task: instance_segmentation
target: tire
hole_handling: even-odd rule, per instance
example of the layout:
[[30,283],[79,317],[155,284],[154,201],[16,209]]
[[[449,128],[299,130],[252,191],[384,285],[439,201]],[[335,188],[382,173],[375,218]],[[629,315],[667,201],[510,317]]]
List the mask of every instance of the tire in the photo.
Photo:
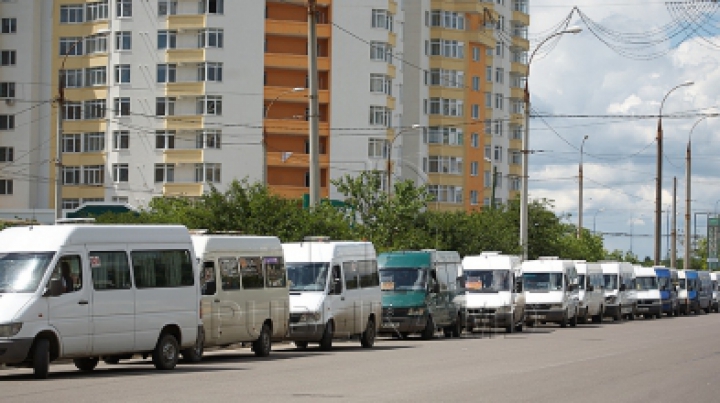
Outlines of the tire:
[[451,338],[452,336],[452,331],[451,327],[447,327],[443,328],[443,334],[445,338]]
[[103,362],[106,364],[111,365],[115,365],[119,363],[120,359],[118,356],[109,356],[107,357],[103,357]]
[[42,338],[37,340],[36,341],[33,350],[33,357],[32,361],[33,375],[35,379],[46,379],[49,373],[50,355],[50,340]]
[[427,320],[426,325],[421,334],[422,341],[423,340],[430,340],[433,338],[435,331],[435,325],[433,320],[431,316],[430,317],[429,315]]
[[511,325],[505,327],[505,332],[506,334],[510,334],[514,333],[515,327],[512,323]]
[[524,321],[521,320],[520,322],[515,325],[515,331],[519,333],[523,332],[523,329]]
[[622,307],[620,306],[618,306],[618,310],[616,315],[613,318],[614,321],[621,321],[622,319]]
[[576,311],[574,316],[572,320],[569,323],[571,327],[576,327],[578,323],[578,318],[577,311]]
[[560,323],[560,327],[562,328],[566,328],[568,324],[568,315],[567,310],[564,314],[562,321]]
[[602,315],[600,314],[596,315],[593,315],[591,319],[592,319],[592,323],[599,324],[597,323],[602,323]]
[[266,357],[270,354],[272,347],[270,329],[268,325],[265,323],[262,327],[261,332],[257,340],[253,342],[252,346],[255,356],[260,357]]
[[362,333],[360,341],[363,348],[372,348],[374,344],[376,337],[376,332],[375,321],[372,319],[368,319],[365,331]]
[[181,351],[183,362],[188,363],[197,363],[201,361],[204,352],[204,348],[205,336],[203,327],[199,327],[195,346],[191,348],[186,349]]
[[304,341],[295,341],[294,343],[297,349],[302,350],[306,349],[308,345],[308,342]]
[[162,333],[152,353],[152,361],[157,370],[170,370],[174,369],[178,362],[179,356],[179,348],[177,339],[171,334],[167,333]]
[[457,338],[461,336],[462,332],[462,323],[460,315],[458,315],[455,323],[451,326],[452,332],[452,337],[456,337]]
[[320,349],[324,351],[329,351],[332,347],[332,342],[334,330],[333,327],[333,322],[329,321],[326,326],[322,337],[319,343]]
[[656,313],[656,319],[662,319],[662,313],[658,313],[657,315]]
[[98,358],[81,358],[73,360],[74,364],[80,371],[89,372],[94,370],[98,364],[99,360]]

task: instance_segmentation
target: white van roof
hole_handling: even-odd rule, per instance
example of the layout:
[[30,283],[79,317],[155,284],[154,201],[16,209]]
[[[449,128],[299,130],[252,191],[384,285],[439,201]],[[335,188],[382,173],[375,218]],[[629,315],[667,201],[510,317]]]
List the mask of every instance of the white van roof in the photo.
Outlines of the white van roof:
[[592,262],[590,263],[583,261],[576,261],[575,266],[578,274],[602,274],[602,268],[600,263],[596,263]]
[[191,235],[192,242],[194,247],[196,256],[200,258],[209,253],[232,253],[236,255],[241,254],[248,253],[266,256],[270,254],[283,254],[281,243],[278,237],[272,236],[245,236],[223,235]]
[[496,252],[483,252],[482,254],[465,256],[462,261],[462,266],[463,270],[519,270],[521,263],[521,257],[514,255],[502,255]]
[[634,266],[633,267],[636,277],[656,277],[657,275],[655,271],[655,268],[652,267]]
[[37,225],[13,227],[0,231],[0,252],[28,252],[55,251],[65,245],[124,243],[140,244],[145,243],[151,244],[164,243],[168,244],[177,243],[190,243],[190,236],[186,227],[179,225]]
[[341,241],[335,241],[333,242],[310,242],[288,243],[282,244],[286,262],[329,262],[336,258],[372,260],[376,260],[377,256],[373,244],[369,242]]
[[603,273],[609,274],[630,273],[634,273],[633,269],[633,265],[629,262],[609,262],[601,262]]
[[555,259],[549,259],[527,260],[522,262],[521,269],[523,273],[528,272],[532,272],[549,273],[553,272],[562,273],[567,273],[573,276],[576,274],[575,263],[570,260],[562,260],[554,258]]

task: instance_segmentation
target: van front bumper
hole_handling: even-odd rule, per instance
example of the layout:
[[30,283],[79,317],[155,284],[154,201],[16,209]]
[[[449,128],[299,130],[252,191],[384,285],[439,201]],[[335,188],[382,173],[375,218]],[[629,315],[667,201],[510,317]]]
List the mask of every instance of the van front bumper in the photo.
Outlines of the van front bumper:
[[663,305],[659,303],[655,304],[642,303],[638,303],[636,311],[636,314],[643,315],[649,314],[650,315],[659,315],[663,313]]
[[476,310],[468,309],[464,315],[465,319],[464,323],[468,329],[479,327],[490,328],[502,328],[514,325],[513,320],[513,314],[509,312],[497,313],[499,312],[487,312],[480,309]]
[[288,339],[295,341],[317,341],[321,339],[324,333],[326,325],[322,323],[313,324],[301,323],[297,324],[291,323],[289,327]]
[[29,353],[33,343],[33,339],[24,339],[0,340],[0,363],[13,365],[14,364],[19,364],[25,361]]
[[604,314],[605,317],[614,317],[620,314],[620,309],[619,305],[605,305],[605,309]]
[[526,321],[529,322],[539,321],[542,322],[555,322],[560,323],[565,318],[570,319],[566,317],[566,310],[562,309],[528,309],[526,306]]

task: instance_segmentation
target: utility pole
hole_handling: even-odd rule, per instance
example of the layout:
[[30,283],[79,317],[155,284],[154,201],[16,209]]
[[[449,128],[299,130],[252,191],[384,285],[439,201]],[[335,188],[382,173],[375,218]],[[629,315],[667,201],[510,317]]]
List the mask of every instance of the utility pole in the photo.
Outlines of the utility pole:
[[583,221],[583,149],[585,141],[587,140],[589,136],[585,135],[582,141],[580,149],[579,179],[579,206],[578,217],[577,238],[580,239],[582,235]]
[[491,201],[490,205],[492,210],[494,210],[496,206],[495,200],[496,196],[497,171],[497,165],[494,165],[492,171],[492,176],[493,174],[492,181]]
[[672,215],[672,224],[671,241],[671,245],[670,268],[676,268],[677,248],[677,216],[676,212],[677,206],[677,177],[673,177],[673,192]]
[[62,186],[63,182],[62,177],[62,145],[65,95],[64,96],[65,76],[64,65],[61,69],[58,87],[58,95],[56,101],[57,106],[56,117],[56,128],[55,179],[55,220],[59,220],[62,219]]
[[311,209],[319,205],[320,197],[319,131],[318,79],[317,56],[318,58],[317,33],[317,7],[316,0],[308,0],[308,48],[309,70],[309,135],[309,149],[310,153],[309,164],[309,203]]

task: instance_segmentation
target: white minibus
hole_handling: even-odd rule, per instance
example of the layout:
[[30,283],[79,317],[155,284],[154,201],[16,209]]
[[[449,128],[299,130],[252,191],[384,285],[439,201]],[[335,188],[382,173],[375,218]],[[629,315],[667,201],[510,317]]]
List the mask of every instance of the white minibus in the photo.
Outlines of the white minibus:
[[282,247],[279,238],[272,236],[247,236],[212,234],[192,234],[192,240],[196,255],[201,263],[201,288],[204,319],[204,347],[215,347],[241,343],[251,343],[252,351],[258,356],[269,356],[273,340],[278,341],[283,339],[288,330],[289,312],[289,296]]
[[600,263],[590,263],[583,261],[576,261],[576,267],[578,275],[579,301],[579,323],[587,323],[590,318],[593,323],[601,323],[604,309],[603,274]]
[[635,319],[637,301],[636,296],[634,281],[635,276],[632,264],[628,262],[613,262],[607,261],[601,263],[604,279],[605,305],[605,316],[610,316],[614,321],[619,321],[624,318],[631,320]]
[[570,260],[561,260],[556,257],[542,257],[537,260],[529,260],[522,262],[521,269],[526,308],[526,323],[531,326],[537,323],[553,322],[558,323],[562,327],[569,325],[576,326],[578,319],[578,306],[577,273],[574,262]]
[[83,371],[93,371],[100,358],[112,364],[138,353],[150,357],[157,369],[171,369],[176,366],[179,355],[192,355],[201,329],[200,292],[197,267],[189,232],[184,226],[75,225],[40,225],[9,228],[0,232],[0,363],[32,367],[36,378],[47,378],[50,362],[62,358],[73,359],[76,366]]

